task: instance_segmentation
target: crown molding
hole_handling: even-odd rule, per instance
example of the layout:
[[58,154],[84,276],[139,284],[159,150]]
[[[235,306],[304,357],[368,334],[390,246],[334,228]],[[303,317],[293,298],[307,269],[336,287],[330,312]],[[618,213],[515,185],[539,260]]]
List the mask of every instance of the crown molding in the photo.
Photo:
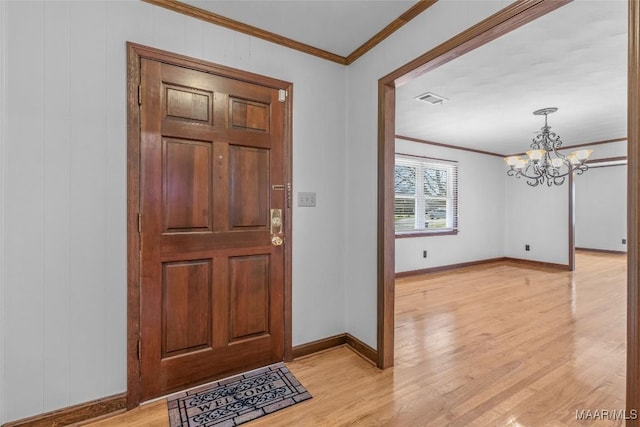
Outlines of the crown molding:
[[475,149],[447,144],[416,138],[405,136],[400,135],[396,135],[395,138],[398,139],[430,145],[459,150],[471,152],[481,154],[499,157],[501,158],[504,157],[502,154],[496,153]]
[[341,56],[288,38],[223,16],[174,0],[141,0],[147,3],[167,9],[184,15],[189,16],[220,26],[287,47],[296,50],[327,60],[341,64],[346,66],[346,58]]
[[437,2],[437,0],[419,0],[418,2],[403,14],[397,18],[366,42],[346,57],[346,65],[349,65],[355,61],[410,21]]
[[317,57],[343,65],[349,65],[369,51],[407,23],[437,2],[437,0],[421,0],[359,47],[346,57],[285,37],[275,33],[258,28],[182,2],[177,0],[141,0],[147,3],[157,6],[188,16],[195,18],[258,38]]

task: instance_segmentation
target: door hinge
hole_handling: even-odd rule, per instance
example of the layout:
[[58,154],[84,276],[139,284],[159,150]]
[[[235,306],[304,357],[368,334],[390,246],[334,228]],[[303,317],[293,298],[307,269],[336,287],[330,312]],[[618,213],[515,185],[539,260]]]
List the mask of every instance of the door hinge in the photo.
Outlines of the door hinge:
[[138,104],[141,105],[142,105],[142,89],[141,85],[138,85]]
[[138,213],[137,219],[138,225],[138,232],[140,235],[142,227],[142,222],[141,213]]
[[287,183],[287,208],[291,208],[291,190],[292,188],[291,183]]
[[139,361],[141,357],[141,341],[142,340],[138,339],[137,346],[137,357]]
[[285,102],[286,98],[287,98],[288,94],[287,90],[281,89],[279,89],[278,94],[278,98],[279,102]]

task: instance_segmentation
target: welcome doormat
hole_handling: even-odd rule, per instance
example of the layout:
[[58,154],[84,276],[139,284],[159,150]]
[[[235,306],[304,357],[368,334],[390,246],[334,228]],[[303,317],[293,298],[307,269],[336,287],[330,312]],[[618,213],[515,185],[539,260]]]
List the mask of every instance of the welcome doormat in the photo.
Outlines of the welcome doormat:
[[167,397],[171,427],[227,427],[236,426],[311,398],[311,394],[304,388],[285,365],[281,362],[216,382],[204,385],[186,392],[177,393]]

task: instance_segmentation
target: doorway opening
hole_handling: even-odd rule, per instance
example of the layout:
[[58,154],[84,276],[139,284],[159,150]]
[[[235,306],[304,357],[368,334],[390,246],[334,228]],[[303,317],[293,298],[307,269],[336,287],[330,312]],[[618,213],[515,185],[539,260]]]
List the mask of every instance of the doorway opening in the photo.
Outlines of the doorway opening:
[[[518,1],[508,7],[379,80],[378,89],[379,98],[378,195],[378,323],[377,335],[378,367],[383,368],[393,366],[394,354],[394,293],[395,265],[394,193],[395,118],[396,88],[433,69],[561,6],[569,2],[528,2]],[[639,363],[637,350],[640,331],[638,327],[638,297],[637,286],[638,274],[637,247],[639,226],[637,185],[638,177],[637,165],[640,161],[637,119],[639,98],[637,77],[640,72],[638,37],[640,22],[640,8],[635,2],[629,1],[629,18],[628,137],[629,184],[628,197],[628,277],[627,292],[628,296],[627,319],[627,408],[633,409],[640,400],[640,391],[638,387]]]

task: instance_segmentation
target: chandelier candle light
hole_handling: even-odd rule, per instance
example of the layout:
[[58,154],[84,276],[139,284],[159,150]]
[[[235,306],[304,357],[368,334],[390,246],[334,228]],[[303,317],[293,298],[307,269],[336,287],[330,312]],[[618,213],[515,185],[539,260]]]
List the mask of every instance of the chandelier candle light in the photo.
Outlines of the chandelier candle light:
[[505,160],[510,169],[506,172],[508,176],[525,177],[529,185],[534,187],[545,183],[550,187],[554,185],[562,185],[569,174],[574,172],[579,176],[589,168],[586,162],[593,150],[587,149],[575,151],[566,156],[556,150],[561,148],[562,142],[560,136],[551,131],[551,127],[547,123],[547,115],[555,112],[559,109],[553,107],[536,110],[533,115],[545,115],[545,122],[540,133],[533,138],[530,151],[525,152],[528,157],[512,156],[506,157]]

